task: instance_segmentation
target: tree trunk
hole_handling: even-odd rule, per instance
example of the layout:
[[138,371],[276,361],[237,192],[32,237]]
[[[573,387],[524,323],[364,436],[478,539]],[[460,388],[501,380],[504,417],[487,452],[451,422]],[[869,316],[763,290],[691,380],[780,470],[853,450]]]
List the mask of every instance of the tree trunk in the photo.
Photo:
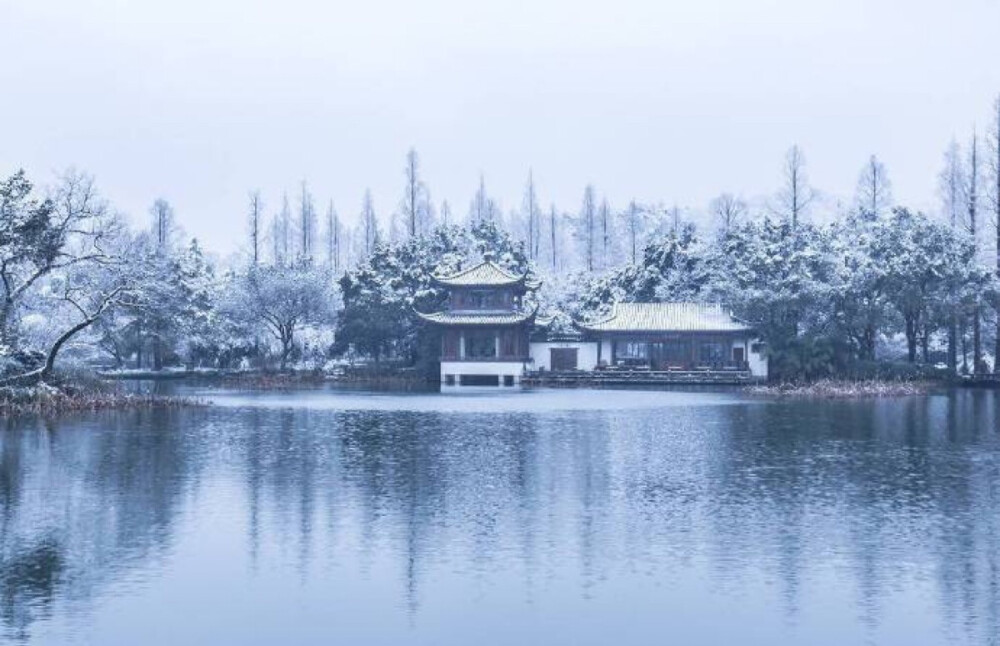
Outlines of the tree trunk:
[[907,316],[905,320],[905,332],[907,341],[908,357],[908,361],[915,364],[917,355],[917,325],[915,317]]
[[958,347],[957,338],[957,319],[954,312],[950,319],[948,330],[948,363],[949,369],[953,372],[957,371],[958,367],[957,354]]
[[961,370],[963,374],[968,374],[969,370],[968,363],[967,332],[967,321],[963,318],[960,323],[959,331],[960,335],[961,361]]
[[998,308],[995,332],[994,364],[993,370],[994,374],[1000,374],[1000,308]]
[[159,326],[157,326],[157,330],[154,334],[153,341],[153,367],[154,371],[161,371],[163,366],[162,347],[161,338],[159,332]]
[[39,374],[39,381],[45,381],[52,375],[57,356],[63,345],[79,332],[88,327],[97,320],[99,314],[92,317],[89,317],[75,325],[58,337],[47,354],[45,363]]
[[873,324],[867,324],[864,334],[864,358],[871,361],[875,361],[875,349],[876,331]]
[[292,349],[293,341],[293,331],[291,327],[282,327],[280,334],[282,347],[282,351],[280,363],[280,371],[286,371],[288,360]]
[[982,356],[981,351],[981,317],[980,307],[978,304],[974,307],[973,314],[973,374],[979,374],[981,370],[981,360]]

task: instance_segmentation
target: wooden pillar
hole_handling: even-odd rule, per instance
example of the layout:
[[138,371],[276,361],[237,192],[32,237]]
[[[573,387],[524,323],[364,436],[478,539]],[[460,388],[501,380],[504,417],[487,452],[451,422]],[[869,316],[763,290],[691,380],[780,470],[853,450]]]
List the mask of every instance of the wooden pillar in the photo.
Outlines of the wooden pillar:
[[464,330],[459,330],[459,359],[465,359],[466,354],[465,341],[465,337]]

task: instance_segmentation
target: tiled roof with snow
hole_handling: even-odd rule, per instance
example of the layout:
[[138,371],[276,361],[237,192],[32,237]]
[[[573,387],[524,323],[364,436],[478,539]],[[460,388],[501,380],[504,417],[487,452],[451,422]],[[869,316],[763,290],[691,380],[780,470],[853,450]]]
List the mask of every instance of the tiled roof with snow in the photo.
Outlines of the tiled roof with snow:
[[608,318],[587,324],[580,324],[581,328],[596,332],[739,332],[750,331],[749,327],[736,319],[719,305],[690,303],[616,303]]
[[507,312],[485,312],[481,313],[465,312],[439,312],[427,314],[416,312],[420,318],[428,322],[440,325],[463,326],[479,326],[512,325],[523,323],[531,320],[535,314],[535,309],[530,310],[519,310]]
[[525,280],[525,275],[518,276],[508,271],[490,260],[487,260],[475,266],[444,276],[435,276],[435,280],[440,284],[451,287],[463,287],[482,286],[495,287],[512,286],[524,283],[531,288],[538,286]]

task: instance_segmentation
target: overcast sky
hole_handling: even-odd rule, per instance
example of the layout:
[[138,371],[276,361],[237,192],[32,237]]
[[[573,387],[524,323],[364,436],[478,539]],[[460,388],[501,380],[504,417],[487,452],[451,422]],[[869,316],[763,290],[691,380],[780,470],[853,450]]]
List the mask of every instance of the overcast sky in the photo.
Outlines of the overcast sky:
[[588,181],[618,206],[634,197],[700,208],[723,189],[751,197],[771,193],[780,183],[783,152],[796,141],[805,151],[811,183],[826,192],[850,196],[867,155],[877,153],[887,164],[897,200],[921,208],[936,208],[936,179],[943,149],[954,135],[966,141],[975,122],[984,123],[1000,86],[1000,3],[995,0],[689,0],[389,1],[326,2],[303,0],[0,0],[0,174],[22,167],[41,180],[71,165],[94,174],[104,194],[136,220],[146,222],[149,204],[160,195],[173,203],[184,229],[224,254],[242,243],[248,189],[261,188],[270,211],[279,206],[281,193],[306,179],[322,205],[332,197],[342,215],[355,219],[365,187],[371,187],[380,217],[395,208],[402,192],[404,152],[415,145],[435,203],[447,198],[456,213],[465,213],[481,172],[505,210],[517,206],[529,166],[534,169],[542,201],[575,211]]

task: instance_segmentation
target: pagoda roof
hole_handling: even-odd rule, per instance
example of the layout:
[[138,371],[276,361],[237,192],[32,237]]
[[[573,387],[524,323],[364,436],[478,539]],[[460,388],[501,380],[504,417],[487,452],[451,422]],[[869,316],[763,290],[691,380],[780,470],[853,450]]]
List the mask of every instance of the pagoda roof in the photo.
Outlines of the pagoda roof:
[[582,323],[576,324],[582,329],[593,332],[750,332],[751,328],[732,316],[730,312],[718,305],[680,302],[672,303],[616,303],[609,317],[590,323]]
[[416,312],[419,317],[429,323],[448,326],[484,326],[513,325],[533,321],[537,308],[529,310],[519,310],[500,312],[437,312],[427,314]]
[[537,289],[541,284],[536,281],[529,281],[526,274],[517,275],[500,266],[488,258],[476,266],[447,275],[433,275],[435,282],[447,287],[510,287],[522,285],[530,289]]

